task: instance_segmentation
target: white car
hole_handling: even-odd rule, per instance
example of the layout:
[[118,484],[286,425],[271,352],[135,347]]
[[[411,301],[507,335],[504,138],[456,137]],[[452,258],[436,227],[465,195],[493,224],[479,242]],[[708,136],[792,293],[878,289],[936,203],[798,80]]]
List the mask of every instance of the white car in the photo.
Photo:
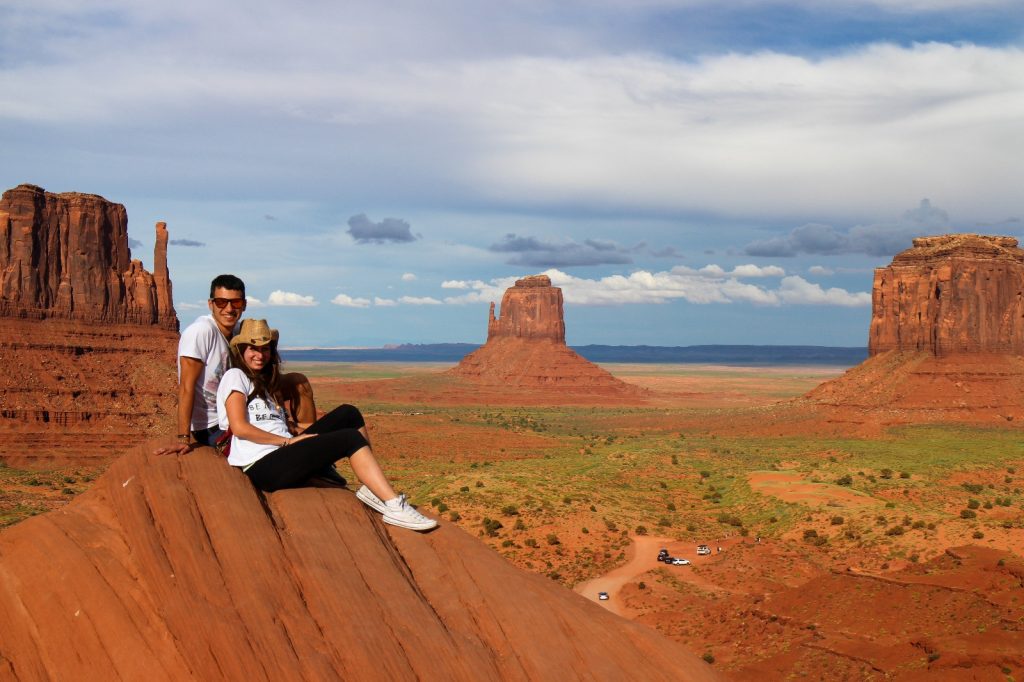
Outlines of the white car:
[[703,556],[711,554],[711,549],[706,545],[698,545],[697,550],[697,554]]
[[598,593],[598,599],[601,600],[608,600],[609,596],[607,592],[602,591]]
[[691,562],[689,560],[682,558],[674,558],[671,564],[679,566],[686,565],[690,565]]

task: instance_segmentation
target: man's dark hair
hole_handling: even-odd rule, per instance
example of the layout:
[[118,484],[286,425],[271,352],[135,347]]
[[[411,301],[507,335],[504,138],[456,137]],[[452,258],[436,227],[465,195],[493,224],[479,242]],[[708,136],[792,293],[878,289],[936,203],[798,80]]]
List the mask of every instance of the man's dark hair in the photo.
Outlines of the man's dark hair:
[[222,288],[232,291],[237,291],[241,293],[243,298],[245,297],[245,286],[243,281],[239,278],[230,274],[223,274],[214,278],[211,283],[210,292],[210,298],[213,298],[215,289]]

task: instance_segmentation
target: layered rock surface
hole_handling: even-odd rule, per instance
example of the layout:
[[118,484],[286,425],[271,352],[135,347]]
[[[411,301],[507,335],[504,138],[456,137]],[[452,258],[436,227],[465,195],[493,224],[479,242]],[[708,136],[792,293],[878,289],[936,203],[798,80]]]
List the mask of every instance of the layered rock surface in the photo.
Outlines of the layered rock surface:
[[837,379],[821,385],[806,396],[812,402],[831,410],[827,420],[843,423],[867,422],[883,418],[889,424],[940,421],[996,423],[1007,424],[1024,418],[1024,312],[1024,252],[1011,237],[953,234],[913,239],[913,247],[896,255],[888,267],[875,269],[872,318],[869,333],[869,359]]
[[153,274],[130,256],[125,208],[95,195],[75,193],[52,194],[32,185],[22,185],[4,193],[0,205],[0,360],[5,370],[0,376],[0,462],[43,465],[109,456],[136,442],[152,428],[167,428],[173,417],[176,379],[174,365],[178,324],[167,265],[168,234],[165,223],[157,223]]
[[154,258],[156,275],[145,271],[140,261],[131,259],[127,236],[127,213],[122,205],[110,202],[97,195],[77,193],[51,194],[34,185],[24,184],[3,193],[0,208],[0,314],[11,317],[72,319],[91,323],[136,324],[154,325],[176,331],[179,325],[173,308],[171,286],[166,264],[167,232],[164,223],[158,223]]
[[513,680],[599,679],[714,680],[713,670],[656,632],[621,619],[543,577],[518,570],[451,523],[425,535],[387,526],[347,490],[304,488],[263,495],[208,447],[185,457],[154,457],[146,447],[120,458],[90,489],[62,510],[30,519],[0,534],[0,674],[4,679],[203,680],[364,679]]
[[498,387],[542,389],[555,389],[563,391],[597,392],[604,394],[641,395],[643,390],[619,380],[606,371],[575,353],[566,345],[562,293],[560,288],[552,286],[549,276],[539,275],[520,279],[503,294],[499,317],[495,317],[495,304],[490,305],[487,342],[480,348],[466,356],[450,373],[478,383]]
[[888,351],[924,351],[939,356],[963,353],[997,353],[1024,354],[1024,252],[1013,238],[972,234],[953,234],[913,239],[913,247],[896,255],[889,267],[876,269],[873,290],[873,311],[869,335],[869,354],[874,355]]

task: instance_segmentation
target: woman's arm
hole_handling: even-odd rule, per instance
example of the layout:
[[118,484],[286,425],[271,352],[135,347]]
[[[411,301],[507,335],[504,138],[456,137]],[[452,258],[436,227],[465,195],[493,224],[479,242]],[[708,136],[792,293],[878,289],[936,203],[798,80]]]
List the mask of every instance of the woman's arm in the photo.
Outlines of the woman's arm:
[[246,398],[241,392],[232,391],[225,400],[225,406],[231,431],[235,436],[248,441],[260,444],[282,446],[289,444],[293,439],[264,431],[248,422]]

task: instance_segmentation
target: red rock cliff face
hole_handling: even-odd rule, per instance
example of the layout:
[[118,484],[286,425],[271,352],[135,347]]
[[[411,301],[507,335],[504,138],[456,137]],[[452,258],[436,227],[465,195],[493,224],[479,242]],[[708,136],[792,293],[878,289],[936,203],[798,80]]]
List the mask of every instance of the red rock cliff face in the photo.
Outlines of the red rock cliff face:
[[108,459],[138,442],[141,434],[170,429],[175,409],[175,351],[178,327],[166,259],[168,238],[166,224],[157,223],[153,273],[147,272],[139,260],[132,260],[128,245],[125,207],[87,193],[50,194],[30,184],[6,191],[0,201],[0,367],[0,461],[20,465],[58,466],[65,463]]
[[0,200],[0,316],[42,319],[53,318],[98,322],[156,325],[168,329],[178,330],[178,322],[174,311],[166,262],[167,233],[164,224],[157,225],[157,239],[154,257],[156,276],[144,270],[140,261],[131,259],[127,235],[127,216],[124,207],[96,195],[76,193],[51,194],[36,186],[24,184],[5,192]]
[[507,289],[502,298],[500,311],[501,315],[500,319],[496,319],[494,313],[494,303],[491,304],[488,328],[488,340],[504,337],[511,337],[529,339],[548,339],[565,344],[565,328],[563,314],[563,299],[561,289],[551,286],[550,278],[545,275],[536,275],[517,280],[514,287]]
[[970,234],[955,234],[914,239],[912,248],[898,254],[888,267],[874,270],[873,311],[869,335],[869,352],[872,356],[888,351],[926,351],[938,356],[966,353],[993,353],[1024,354],[1024,252],[1013,238]]

